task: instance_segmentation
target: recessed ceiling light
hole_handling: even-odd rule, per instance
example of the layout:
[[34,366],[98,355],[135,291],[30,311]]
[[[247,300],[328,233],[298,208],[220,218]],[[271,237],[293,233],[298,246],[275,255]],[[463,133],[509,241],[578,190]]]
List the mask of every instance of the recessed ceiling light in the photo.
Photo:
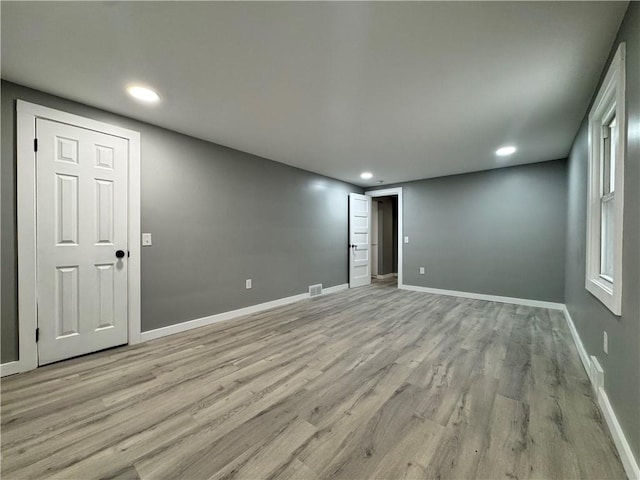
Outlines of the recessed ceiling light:
[[130,95],[138,100],[148,103],[153,103],[158,102],[160,98],[158,94],[153,90],[147,87],[136,85],[131,86],[127,87],[127,91]]
[[511,155],[516,151],[516,147],[512,146],[505,146],[500,148],[494,153],[499,156],[507,156]]
[[373,176],[374,175],[370,172],[362,172],[360,176],[361,178],[366,180],[367,179],[371,179]]

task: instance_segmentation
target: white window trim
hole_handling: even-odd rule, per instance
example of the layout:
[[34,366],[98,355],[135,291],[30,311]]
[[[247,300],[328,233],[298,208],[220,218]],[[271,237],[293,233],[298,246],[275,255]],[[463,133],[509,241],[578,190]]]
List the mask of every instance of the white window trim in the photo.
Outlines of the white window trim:
[[[588,162],[589,168],[588,183],[586,264],[585,287],[591,293],[616,315],[621,315],[622,283],[622,249],[624,193],[624,167],[626,152],[625,72],[625,44],[621,42],[612,61],[589,114],[588,147]],[[617,153],[615,161],[614,238],[614,275],[612,284],[600,277],[601,215],[600,205],[601,193],[601,144],[600,139],[602,122],[615,102],[618,133],[617,144]]]
[[15,368],[19,373],[38,368],[38,354],[35,333],[37,325],[36,272],[36,170],[34,146],[36,119],[42,118],[90,129],[127,139],[129,143],[129,209],[128,248],[131,255],[128,261],[128,344],[135,344],[141,341],[140,235],[140,133],[134,131],[20,100],[17,100],[17,213],[18,247],[18,311],[19,357]]

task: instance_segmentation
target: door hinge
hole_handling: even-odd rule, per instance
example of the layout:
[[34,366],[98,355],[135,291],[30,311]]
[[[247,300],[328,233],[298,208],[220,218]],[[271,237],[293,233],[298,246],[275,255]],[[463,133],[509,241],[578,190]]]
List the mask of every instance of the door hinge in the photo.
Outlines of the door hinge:
[[34,138],[34,151],[37,152],[38,150],[38,139],[36,138]]
[[36,342],[40,341],[39,340],[39,328],[36,328],[35,339],[36,337]]

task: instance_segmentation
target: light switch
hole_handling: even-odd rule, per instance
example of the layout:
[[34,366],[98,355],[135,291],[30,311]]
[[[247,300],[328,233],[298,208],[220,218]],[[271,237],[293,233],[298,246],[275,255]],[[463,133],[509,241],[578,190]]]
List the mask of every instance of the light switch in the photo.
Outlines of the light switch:
[[142,236],[142,246],[151,246],[152,244],[152,240],[151,233],[143,233]]
[[419,270],[419,274],[424,275],[425,273],[425,269],[424,267],[420,267]]
[[252,287],[252,279],[246,279],[246,289],[251,289]]
[[410,237],[406,236],[404,238],[404,243],[407,244],[409,243],[409,238]]

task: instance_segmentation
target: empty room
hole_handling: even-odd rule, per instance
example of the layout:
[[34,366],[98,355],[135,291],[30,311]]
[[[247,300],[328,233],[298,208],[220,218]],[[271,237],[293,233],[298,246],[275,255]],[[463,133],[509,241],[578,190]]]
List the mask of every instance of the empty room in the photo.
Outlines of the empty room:
[[413,2],[1,1],[0,474],[3,479],[505,479],[640,479],[640,2],[561,2]]

